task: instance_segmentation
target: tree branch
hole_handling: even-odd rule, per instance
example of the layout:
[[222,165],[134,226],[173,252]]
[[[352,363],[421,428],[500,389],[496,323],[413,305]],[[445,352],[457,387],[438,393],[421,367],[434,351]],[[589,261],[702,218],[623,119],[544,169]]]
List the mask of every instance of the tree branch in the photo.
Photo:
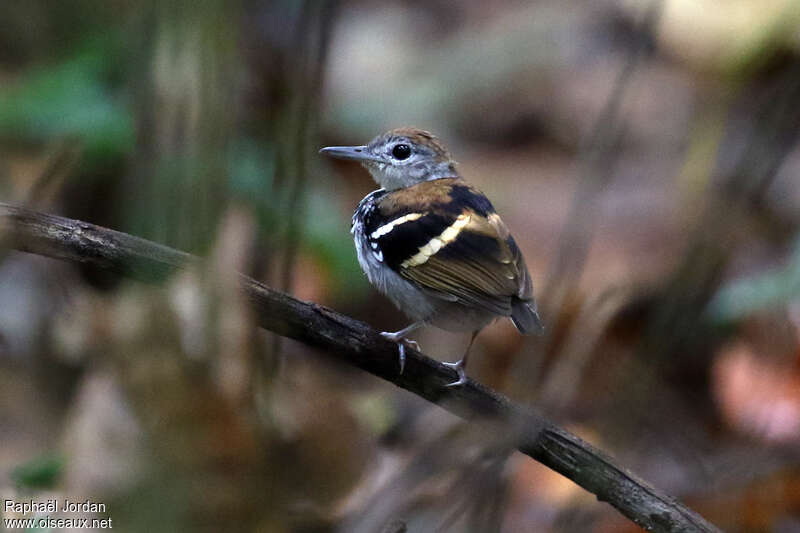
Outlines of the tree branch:
[[[368,325],[320,305],[304,302],[240,275],[240,286],[255,308],[260,325],[264,328],[321,349],[347,363],[388,381],[430,401],[466,419],[488,418],[511,424],[517,449],[572,480],[647,530],[666,532],[715,532],[719,530],[682,504],[615,464],[602,452],[530,410],[471,380],[466,385],[456,388],[444,387],[454,379],[452,370],[414,350],[408,349],[404,373],[399,375],[396,345],[384,339]],[[0,203],[0,243],[22,251],[74,262],[91,264],[143,281],[154,281],[201,259],[143,239],[90,224]]]

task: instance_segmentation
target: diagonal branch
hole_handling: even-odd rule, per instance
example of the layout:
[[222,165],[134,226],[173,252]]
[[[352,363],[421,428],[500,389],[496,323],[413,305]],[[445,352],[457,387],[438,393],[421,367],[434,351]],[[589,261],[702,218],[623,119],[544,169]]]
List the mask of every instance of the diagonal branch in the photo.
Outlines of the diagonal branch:
[[[453,378],[452,371],[429,357],[409,348],[403,374],[399,374],[396,345],[384,339],[368,325],[322,306],[298,300],[242,275],[239,284],[254,306],[261,327],[322,349],[347,363],[393,383],[466,419],[489,418],[513,425],[516,445],[520,451],[572,480],[647,530],[666,532],[715,532],[719,530],[682,504],[617,465],[602,452],[530,410],[514,403],[498,393],[471,380],[461,388],[445,388]],[[143,281],[158,279],[201,259],[143,239],[90,224],[0,203],[0,242],[18,250],[74,262],[91,264]]]

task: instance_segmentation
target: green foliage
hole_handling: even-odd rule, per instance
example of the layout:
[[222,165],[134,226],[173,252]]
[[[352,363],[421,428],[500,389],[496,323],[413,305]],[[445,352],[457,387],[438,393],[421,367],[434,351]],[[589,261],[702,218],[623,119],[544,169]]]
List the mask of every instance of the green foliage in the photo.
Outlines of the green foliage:
[[75,137],[80,139],[84,147],[84,154],[88,163],[103,161],[130,153],[134,143],[134,127],[131,113],[113,90],[112,82],[121,58],[121,49],[113,36],[88,38],[77,50],[60,63],[34,69],[25,74],[10,88],[0,93],[0,137],[18,142],[43,143],[56,138]]
[[737,281],[723,288],[711,303],[710,308],[710,314],[714,320],[723,323],[737,320],[761,310],[781,306],[800,299],[800,237],[798,237],[788,264],[783,268]]
[[54,487],[58,481],[64,469],[64,459],[60,455],[52,454],[46,454],[31,460],[18,466],[12,471],[11,476],[17,486],[21,488],[36,489],[48,489]]
[[277,216],[274,195],[269,193],[274,187],[276,163],[275,150],[270,146],[265,146],[250,138],[240,138],[233,142],[228,154],[228,164],[229,186],[232,196],[239,199],[252,206],[258,218],[258,223],[264,228],[269,228],[277,222]]
[[342,209],[331,201],[330,188],[318,186],[310,191],[307,210],[314,215],[309,217],[305,227],[304,244],[321,260],[337,283],[334,288],[339,296],[347,295],[351,298],[358,294],[365,294],[368,285],[366,279],[357,263],[355,250],[348,226],[349,218],[342,218]]
[[[368,286],[366,280],[357,263],[348,225],[350,219],[341,215],[348,211],[332,201],[332,188],[322,177],[309,188],[305,212],[311,214],[304,222],[302,241],[305,251],[314,255],[330,275],[335,284],[333,288],[337,295],[364,294]],[[248,138],[239,138],[232,146],[228,156],[229,184],[232,195],[250,205],[253,209],[262,232],[269,234],[274,232],[285,212],[284,199],[286,191],[276,190],[275,176],[276,168],[276,154],[273,148]]]

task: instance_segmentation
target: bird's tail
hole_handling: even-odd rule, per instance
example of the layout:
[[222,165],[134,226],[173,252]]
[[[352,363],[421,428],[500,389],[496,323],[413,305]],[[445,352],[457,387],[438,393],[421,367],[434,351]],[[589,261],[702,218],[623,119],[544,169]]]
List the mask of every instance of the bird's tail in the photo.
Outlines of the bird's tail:
[[512,308],[511,319],[516,328],[524,335],[535,334],[540,334],[544,331],[544,326],[538,314],[534,300],[523,300],[515,297],[512,302]]

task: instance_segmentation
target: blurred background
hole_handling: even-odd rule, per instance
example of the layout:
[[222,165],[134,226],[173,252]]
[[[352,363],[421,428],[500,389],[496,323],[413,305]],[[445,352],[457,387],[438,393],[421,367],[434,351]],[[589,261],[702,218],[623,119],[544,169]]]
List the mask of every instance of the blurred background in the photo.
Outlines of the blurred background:
[[[236,290],[235,270],[390,331],[406,326],[406,319],[368,285],[357,264],[349,232],[351,211],[375,185],[361,167],[318,157],[320,146],[365,143],[388,128],[412,124],[437,133],[459,161],[462,174],[490,197],[515,235],[529,266],[547,330],[541,338],[521,338],[507,320],[494,323],[477,338],[469,375],[534,408],[607,451],[624,465],[730,532],[800,532],[800,2],[789,0],[414,1],[8,0],[0,3],[0,201],[100,224],[204,256],[207,266],[150,284],[136,283],[99,271],[0,248],[0,495],[20,501],[70,498],[105,503],[115,531],[413,532],[444,531],[638,531],[637,527],[572,483],[425,401],[308,348],[259,330]],[[451,362],[461,355],[468,337],[429,329],[417,336],[425,353]]]

